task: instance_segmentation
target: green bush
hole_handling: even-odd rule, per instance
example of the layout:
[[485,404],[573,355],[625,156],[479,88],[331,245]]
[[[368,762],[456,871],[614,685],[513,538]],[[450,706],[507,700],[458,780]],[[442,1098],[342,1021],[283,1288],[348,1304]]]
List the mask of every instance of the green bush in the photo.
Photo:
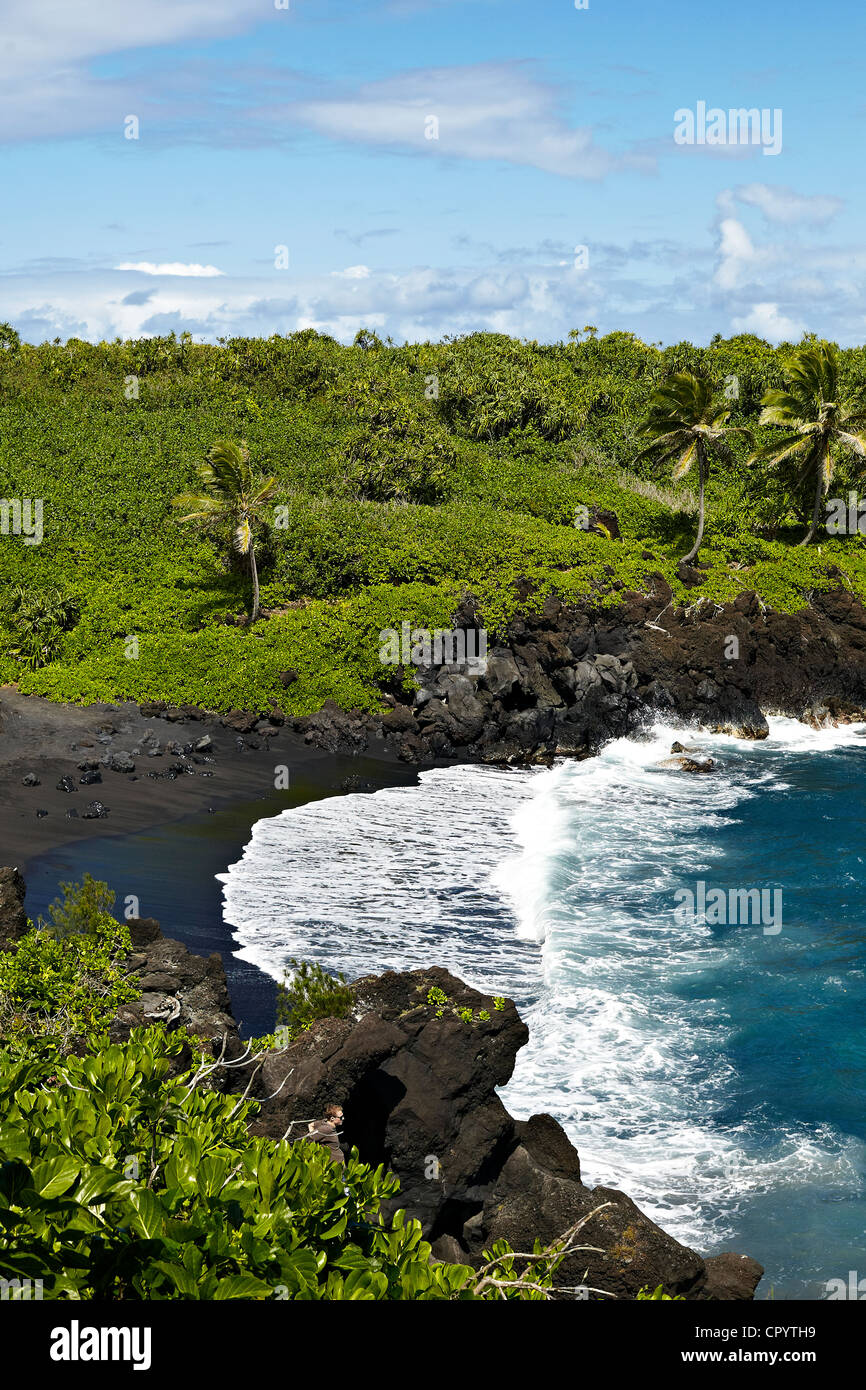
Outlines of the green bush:
[[120,1005],[140,997],[140,990],[123,974],[123,963],[131,948],[128,927],[103,914],[91,929],[55,936],[49,930],[31,929],[20,939],[14,952],[0,953],[0,1035],[8,1047],[19,1050],[34,1047],[49,1054],[61,1053],[86,1036],[107,1027]]
[[49,1061],[0,1053],[0,1277],[42,1280],[45,1299],[154,1300],[460,1300],[546,1297],[560,1256],[532,1264],[532,1286],[522,1282],[509,1248],[500,1242],[490,1253],[485,1286],[470,1267],[434,1262],[419,1223],[398,1212],[389,1225],[381,1216],[380,1203],[398,1192],[398,1181],[381,1167],[372,1170],[353,1154],[343,1168],[333,1164],[317,1143],[250,1139],[246,1130],[258,1107],[207,1088],[213,1067],[170,1075],[183,1043],[156,1028],[136,1030],[127,1044],[104,1047],[96,1054]]
[[330,974],[320,965],[290,958],[291,975],[287,969],[282,982],[278,983],[276,1018],[278,1027],[286,1041],[295,1038],[310,1027],[316,1019],[326,1017],[343,1018],[348,1016],[353,996],[343,973]]
[[[564,343],[544,345],[485,333],[440,343],[389,345],[368,332],[349,348],[313,332],[200,345],[181,335],[124,343],[13,344],[0,351],[0,496],[44,500],[44,540],[35,546],[12,534],[0,540],[0,592],[18,585],[36,607],[27,621],[8,602],[0,606],[0,679],[56,700],[166,699],[220,709],[281,705],[289,715],[307,714],[331,697],[341,705],[380,710],[393,673],[378,662],[378,632],[407,620],[420,627],[448,627],[463,596],[470,592],[491,635],[554,590],[570,601],[614,604],[622,588],[644,587],[649,572],[661,572],[682,600],[676,565],[694,533],[692,492],[650,461],[638,461],[637,427],[652,389],[674,370],[700,371],[731,396],[732,423],[751,427],[760,446],[770,427],[757,425],[763,391],[781,383],[786,352],[749,335],[660,349],[626,333],[598,335],[588,328]],[[795,550],[804,502],[784,479],[746,462],[746,450],[735,444],[732,461],[715,465],[708,487],[702,594],[725,601],[750,586],[768,603],[791,612],[840,582],[866,598],[866,548],[859,537],[829,537],[809,555]],[[227,622],[244,609],[248,579],[218,540],[173,524],[169,499],[196,486],[200,463],[216,438],[245,438],[261,472],[277,479],[276,508],[262,520],[260,566],[264,620],[249,630]],[[574,526],[578,507],[615,511],[624,540],[615,543]],[[866,348],[840,351],[840,382],[848,395],[866,380]],[[841,494],[859,482],[855,467],[842,463],[835,483]],[[291,665],[300,676],[287,692],[278,674]],[[518,582],[535,585],[527,598],[518,598]],[[138,637],[138,659],[129,659],[130,636]]]

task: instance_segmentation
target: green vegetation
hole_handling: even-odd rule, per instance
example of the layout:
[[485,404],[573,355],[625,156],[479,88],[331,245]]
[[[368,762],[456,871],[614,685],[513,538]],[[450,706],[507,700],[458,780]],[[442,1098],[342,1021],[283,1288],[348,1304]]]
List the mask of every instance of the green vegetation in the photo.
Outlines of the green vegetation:
[[50,905],[48,922],[41,920],[24,935],[14,952],[0,952],[0,1041],[10,1056],[41,1057],[49,1061],[65,1053],[84,1037],[99,1039],[120,1005],[139,997],[140,992],[123,973],[123,963],[131,948],[129,928],[109,914],[115,895],[107,886],[86,874],[82,884],[61,883],[63,897]]
[[290,973],[285,970],[283,981],[277,985],[277,999],[276,1016],[280,1041],[284,1045],[306,1031],[316,1019],[326,1017],[342,1018],[347,1016],[352,1002],[352,993],[343,974],[331,975],[318,963],[305,962],[289,958]]
[[820,523],[822,503],[834,473],[834,453],[853,455],[855,462],[866,458],[866,441],[855,431],[866,425],[866,393],[861,385],[851,401],[839,400],[839,374],[836,354],[825,342],[802,348],[787,366],[784,389],[768,391],[763,399],[764,408],[759,422],[783,427],[785,433],[764,445],[757,458],[774,466],[786,464],[793,467],[791,490],[814,488],[814,501],[809,529],[800,544],[805,545],[814,540]]
[[[734,461],[725,437],[735,432],[727,423],[730,413],[728,406],[716,395],[709,379],[696,377],[690,372],[676,373],[653,393],[642,432],[651,441],[641,457],[651,455],[663,463],[676,459],[672,477],[677,482],[687,475],[696,460],[698,468],[699,488],[698,536],[683,561],[687,563],[696,557],[700,549],[705,527],[706,485],[711,458],[714,453],[730,464]],[[741,429],[736,431],[748,438],[748,431]]]
[[[426,993],[426,1003],[434,1008],[434,1017],[439,1018],[444,1017],[446,1009],[453,1015],[466,1023],[489,1021],[491,1017],[489,1010],[481,1009],[474,1013],[472,1009],[468,1007],[459,1008],[439,986],[431,986]],[[496,1009],[504,1009],[504,999],[500,998],[493,1001]],[[419,990],[423,991],[423,987],[419,986]]]
[[[500,1297],[495,1286],[475,1293],[480,1278],[467,1267],[429,1262],[430,1245],[422,1240],[420,1224],[397,1215],[388,1226],[379,1215],[380,1202],[398,1191],[398,1181],[381,1167],[373,1170],[353,1155],[342,1171],[312,1142],[285,1143],[248,1137],[247,1126],[257,1106],[208,1088],[208,1066],[173,1077],[170,1065],[182,1049],[181,1040],[156,1028],[135,1030],[129,1042],[58,1062],[0,1054],[0,1275],[7,1279],[42,1279],[44,1299],[446,1300]],[[491,1252],[499,1279],[514,1279],[514,1259],[506,1250]],[[508,1295],[536,1299],[546,1295],[517,1286]]]
[[[354,1150],[344,1168],[333,1164],[318,1144],[251,1138],[247,1128],[259,1111],[256,1102],[221,1092],[221,1062],[201,1049],[190,1067],[189,1055],[197,1040],[155,1027],[135,1029],[126,1043],[110,1044],[104,1029],[120,1004],[136,995],[119,968],[130,947],[128,929],[109,915],[113,894],[89,875],[81,885],[65,884],[47,923],[31,928],[11,952],[0,952],[0,1278],[11,1283],[40,1280],[43,1299],[66,1300],[544,1300],[551,1296],[553,1276],[587,1222],[580,1222],[549,1247],[518,1256],[502,1241],[486,1252],[481,1270],[433,1261],[419,1223],[399,1212],[386,1223],[380,1203],[397,1195],[399,1182],[381,1166],[373,1170]],[[290,1029],[308,1026],[312,1018],[345,1012],[348,990],[316,967],[300,966],[284,995]]]
[[259,616],[260,590],[254,542],[254,525],[261,520],[265,504],[273,498],[276,487],[276,478],[256,478],[251,469],[249,452],[246,446],[218,440],[209,451],[207,461],[199,471],[206,491],[202,493],[184,493],[172,499],[172,505],[186,513],[180,521],[196,521],[208,528],[224,526],[228,522],[231,527],[234,550],[248,559],[253,591],[251,622]]
[[[866,597],[866,554],[862,535],[821,537],[820,544],[798,549],[815,505],[814,438],[831,450],[839,495],[857,485],[860,461],[850,414],[866,382],[866,347],[833,352],[833,384],[825,371],[782,415],[761,411],[765,394],[793,382],[790,344],[776,350],[752,335],[660,350],[626,333],[574,332],[566,343],[543,345],[490,334],[396,347],[364,332],[347,348],[315,332],[198,346],[186,336],[92,345],[78,340],[31,347],[0,325],[0,498],[44,500],[43,543],[13,533],[0,535],[0,589],[22,595],[0,611],[0,679],[58,700],[163,699],[217,709],[282,707],[290,716],[310,713],[331,697],[343,706],[377,710],[394,672],[378,660],[382,628],[449,628],[457,603],[470,592],[492,638],[522,609],[538,609],[549,593],[610,606],[624,588],[645,588],[653,571],[665,575],[677,599],[730,601],[747,586],[773,607],[792,612],[839,583]],[[670,483],[667,463],[642,455],[648,403],[671,376],[688,373],[707,382],[708,402],[722,397],[730,415],[718,428],[752,432],[753,451],[732,431],[704,478],[706,517],[700,556],[705,569],[699,592],[683,588],[676,566],[693,548],[701,502],[685,481]],[[256,507],[234,507],[234,526],[249,524],[261,586],[261,617],[249,623],[250,564],[226,545],[226,527],[181,525],[172,498],[201,491],[201,468],[217,440],[227,441],[236,470],[246,448],[263,476],[227,493]],[[612,509],[619,519],[622,541],[574,524],[580,508]],[[799,456],[776,444],[793,433],[806,442]],[[286,691],[278,676],[290,667],[299,677]]]

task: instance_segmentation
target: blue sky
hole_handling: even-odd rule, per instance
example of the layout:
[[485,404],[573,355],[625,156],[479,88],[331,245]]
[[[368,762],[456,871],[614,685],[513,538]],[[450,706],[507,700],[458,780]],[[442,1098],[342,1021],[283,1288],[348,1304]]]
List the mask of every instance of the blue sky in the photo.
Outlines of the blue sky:
[[[293,331],[309,325],[348,341],[362,324],[402,342],[486,329],[550,342],[587,323],[664,342],[751,330],[775,341],[813,331],[846,344],[865,341],[862,156],[866,119],[860,64],[866,20],[855,0],[794,7],[777,0],[707,7],[683,0],[589,0],[585,10],[566,0],[292,0],[282,9],[270,0],[0,0],[0,155],[5,214],[0,222],[0,313],[31,341],[76,336],[94,339],[188,330],[198,338]],[[699,104],[781,113],[779,154],[725,135],[724,143],[677,144],[675,114]],[[138,121],[138,139],[126,139],[129,116]],[[288,267],[277,266],[276,247],[288,248]]]

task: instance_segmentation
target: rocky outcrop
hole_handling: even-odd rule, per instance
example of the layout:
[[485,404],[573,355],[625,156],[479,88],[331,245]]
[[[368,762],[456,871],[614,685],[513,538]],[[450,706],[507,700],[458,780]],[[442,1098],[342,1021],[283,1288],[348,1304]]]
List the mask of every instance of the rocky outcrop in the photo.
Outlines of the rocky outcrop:
[[[500,642],[490,645],[485,662],[417,669],[418,690],[387,696],[393,708],[383,716],[344,711],[332,702],[294,725],[308,741],[333,751],[361,751],[374,735],[383,735],[406,761],[417,763],[448,759],[512,763],[548,762],[558,756],[589,757],[609,739],[633,732],[656,716],[672,716],[712,730],[760,740],[769,733],[765,712],[785,714],[815,723],[861,715],[866,707],[866,608],[846,590],[814,595],[812,606],[792,615],[770,610],[750,591],[725,606],[704,598],[676,606],[664,577],[655,574],[648,594],[625,593],[616,608],[567,607],[551,595],[539,613],[514,620]],[[453,618],[454,627],[478,627],[479,615],[467,604]]]
[[164,937],[158,923],[153,919],[132,918],[128,921],[133,949],[125,964],[126,972],[142,991],[141,998],[121,1007],[109,1031],[112,1041],[125,1041],[132,1029],[156,1022],[164,1023],[170,1031],[182,1030],[213,1043],[218,1051],[226,1037],[226,1057],[235,1057],[240,1051],[237,1026],[232,1015],[226,976],[221,957],[216,952],[207,958],[191,953],[182,943]]
[[24,880],[18,869],[13,867],[0,867],[0,950],[6,950],[13,946],[26,933],[28,924],[24,903],[26,889]]
[[401,1178],[401,1196],[391,1204],[419,1219],[439,1258],[475,1263],[494,1240],[506,1238],[514,1249],[531,1251],[536,1237],[552,1241],[585,1215],[597,1211],[582,1233],[581,1243],[600,1248],[567,1258],[556,1277],[561,1287],[598,1289],[619,1298],[633,1298],[641,1287],[658,1285],[691,1299],[750,1299],[763,1270],[752,1259],[734,1254],[706,1260],[662,1231],[621,1191],[583,1185],[578,1154],[557,1122],[546,1114],[515,1122],[495,1091],[512,1075],[515,1057],[529,1035],[512,1002],[483,996],[440,968],[363,978],[354,985],[351,1017],[321,1020],[285,1050],[269,1054],[253,1085],[264,1104],[252,1132],[277,1138],[303,1136],[307,1120],[320,1115],[331,1100],[345,1107],[344,1143],[356,1146],[365,1163],[384,1163]]
[[[215,1077],[226,1090],[249,1090],[261,1103],[251,1134],[296,1140],[333,1100],[345,1106],[344,1140],[369,1165],[385,1164],[401,1181],[401,1194],[389,1204],[419,1219],[438,1259],[474,1264],[495,1240],[507,1239],[515,1250],[531,1251],[536,1238],[549,1242],[590,1214],[580,1243],[599,1248],[570,1255],[557,1273],[557,1287],[591,1298],[593,1288],[618,1298],[633,1298],[640,1288],[659,1284],[690,1299],[750,1299],[763,1270],[749,1257],[728,1253],[706,1260],[662,1231],[620,1191],[583,1184],[578,1153],[554,1118],[539,1114],[522,1123],[509,1115],[496,1091],[508,1081],[528,1031],[511,1000],[483,996],[441,968],[368,977],[354,983],[349,1017],[321,1019],[291,1045],[244,1063],[221,958],[196,956],[180,943],[164,937],[155,919],[130,919],[131,949],[124,968],[141,989],[140,999],[120,1007],[108,1033],[112,1041],[123,1042],[134,1028],[156,1023],[210,1043],[213,1054],[236,1062]],[[13,948],[27,927],[24,880],[15,868],[0,868],[0,949]],[[188,1046],[175,1065],[188,1066],[193,1054]]]

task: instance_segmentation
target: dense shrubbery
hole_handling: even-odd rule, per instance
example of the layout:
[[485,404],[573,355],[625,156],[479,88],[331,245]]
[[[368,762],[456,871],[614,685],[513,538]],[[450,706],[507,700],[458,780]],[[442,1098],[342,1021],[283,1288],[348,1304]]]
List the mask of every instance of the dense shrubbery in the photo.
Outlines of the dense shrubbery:
[[[433,1261],[419,1223],[398,1214],[386,1224],[379,1207],[400,1190],[395,1176],[361,1162],[355,1150],[342,1168],[316,1143],[250,1138],[247,1127],[258,1111],[256,1103],[218,1090],[222,1061],[203,1051],[191,1068],[187,1060],[197,1040],[156,1027],[136,1029],[124,1044],[109,1044],[104,1028],[120,1004],[136,995],[118,968],[130,947],[129,932],[109,914],[114,894],[88,876],[81,885],[65,884],[45,923],[25,934],[12,953],[0,953],[0,1279],[39,1282],[46,1299],[166,1300],[409,1300],[544,1299],[575,1229],[540,1258],[522,1259],[498,1242],[482,1271]],[[300,965],[282,997],[285,1031],[295,1037],[316,1018],[346,1013],[350,991],[316,966]]]
[[42,1280],[44,1299],[447,1300],[544,1299],[563,1251],[532,1261],[530,1281],[521,1283],[524,1264],[501,1241],[488,1253],[490,1267],[479,1273],[465,1266],[433,1262],[419,1223],[398,1212],[389,1224],[380,1215],[380,1202],[395,1197],[400,1185],[382,1166],[371,1170],[355,1153],[339,1168],[316,1143],[250,1139],[246,1126],[257,1110],[253,1103],[207,1089],[208,1065],[173,1077],[172,1064],[182,1049],[181,1040],[154,1028],[135,1030],[127,1044],[102,1047],[97,1054],[51,1061],[0,1054],[0,1278]]
[[308,1029],[316,1019],[324,1017],[344,1017],[348,1015],[352,999],[352,992],[343,974],[332,975],[317,963],[299,961],[291,957],[282,982],[278,984],[276,1018],[280,1036],[287,1041],[292,1040]]
[[[8,603],[0,615],[0,677],[56,699],[164,698],[222,708],[282,703],[293,714],[309,713],[330,696],[345,705],[378,708],[383,680],[377,633],[406,619],[421,627],[446,626],[465,591],[475,594],[488,630],[497,633],[520,606],[538,606],[550,590],[612,603],[620,587],[642,586],[649,571],[661,571],[684,598],[676,566],[695,538],[695,497],[690,483],[672,485],[666,466],[641,458],[640,424],[652,391],[674,371],[700,372],[731,403],[730,425],[750,428],[757,450],[771,442],[774,427],[760,423],[762,395],[782,386],[789,351],[745,335],[698,348],[685,342],[662,351],[625,333],[573,335],[568,343],[540,345],[482,333],[440,344],[391,345],[366,332],[349,348],[309,329],[289,337],[195,345],[188,336],[94,345],[75,340],[35,347],[0,338],[0,496],[44,499],[44,541],[34,546],[13,535],[0,537],[0,587],[22,586],[18,615]],[[794,487],[784,471],[746,463],[752,448],[734,438],[730,462],[716,460],[708,481],[703,593],[730,600],[747,584],[775,607],[797,609],[816,591],[843,583],[866,596],[866,556],[860,536],[822,539],[820,549],[793,551],[811,514],[813,488]],[[176,525],[170,498],[198,486],[199,468],[217,439],[246,440],[258,471],[276,479],[272,516],[265,515],[258,542],[264,621],[247,628],[227,624],[248,607],[249,579],[220,539]],[[575,508],[595,506],[616,511],[624,539],[616,543],[575,527]],[[866,381],[866,348],[839,352],[839,390],[848,397]],[[856,482],[857,468],[842,459],[833,486],[841,496]],[[536,585],[529,599],[518,601],[516,583],[526,576]],[[287,695],[278,679],[287,666],[300,674]],[[138,636],[138,660],[127,659],[127,637]]]
[[61,883],[62,897],[50,905],[48,921],[42,919],[23,936],[14,952],[0,954],[0,1041],[12,1054],[59,1056],[84,1037],[97,1037],[115,1015],[119,1005],[139,997],[140,991],[123,973],[123,964],[131,948],[129,929],[110,914],[115,894],[87,873],[82,884]]

